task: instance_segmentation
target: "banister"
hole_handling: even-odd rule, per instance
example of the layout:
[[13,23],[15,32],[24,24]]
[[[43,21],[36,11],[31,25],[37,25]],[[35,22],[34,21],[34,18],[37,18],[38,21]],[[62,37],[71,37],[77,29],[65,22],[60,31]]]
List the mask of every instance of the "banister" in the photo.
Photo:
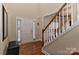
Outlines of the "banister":
[[54,19],[56,17],[66,4],[65,2],[64,4],[58,11],[53,17],[52,19],[45,28],[45,29],[42,30],[43,34],[44,32]]
[[47,28],[52,22],[55,18],[57,16],[58,16],[60,11],[65,7],[66,3],[65,2],[62,6],[55,15],[54,15],[52,19],[48,24],[42,31],[42,46],[44,46],[44,32]]

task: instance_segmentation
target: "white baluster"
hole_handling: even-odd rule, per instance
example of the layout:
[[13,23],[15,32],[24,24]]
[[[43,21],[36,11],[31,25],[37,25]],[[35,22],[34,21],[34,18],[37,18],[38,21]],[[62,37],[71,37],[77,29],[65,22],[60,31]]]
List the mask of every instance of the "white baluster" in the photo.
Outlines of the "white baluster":
[[48,43],[50,41],[51,37],[51,26],[49,24],[49,38]]
[[[49,27],[47,28],[47,33],[48,35],[47,36],[48,36],[48,38],[47,41],[49,40]],[[48,42],[47,42],[48,43]]]
[[51,40],[49,41],[52,41],[52,37],[53,33],[52,28],[53,27],[51,22]]
[[73,25],[73,4],[70,4],[71,8],[71,25]]
[[55,38],[55,27],[54,20],[52,26],[53,24],[53,39],[54,37],[53,41]]
[[69,13],[68,10],[68,3],[67,6],[67,13],[66,11],[67,15],[67,23],[66,24],[67,28],[66,29],[70,28],[69,27],[69,23],[68,14]]
[[57,17],[56,15],[56,24],[55,22],[56,30],[56,38],[58,35],[58,30],[57,32],[58,27],[57,29],[58,26]]
[[61,33],[61,28],[60,17],[61,17],[59,12],[59,36]]
[[65,31],[64,22],[65,19],[63,18],[65,17],[64,12],[64,7],[62,10],[62,20],[63,24],[62,29],[63,33]]
[[55,18],[53,22],[53,26],[54,36],[53,34],[54,38],[56,38],[55,35],[56,34],[55,29]]
[[49,39],[47,40],[48,44],[50,39],[51,39],[51,34],[50,29],[51,31],[50,27],[51,28],[49,24]]

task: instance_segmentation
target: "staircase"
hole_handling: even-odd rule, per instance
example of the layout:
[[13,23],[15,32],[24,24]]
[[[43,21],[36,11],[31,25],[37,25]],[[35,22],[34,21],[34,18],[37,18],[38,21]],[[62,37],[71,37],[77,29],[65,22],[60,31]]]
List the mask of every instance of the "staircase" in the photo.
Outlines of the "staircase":
[[[79,23],[77,20],[75,23],[74,18],[73,4],[67,3],[66,3],[64,4],[63,5],[54,16],[50,22],[48,24],[43,30],[42,33],[42,37],[43,45],[42,52],[45,54],[72,54],[74,52],[78,51],[79,48],[78,43],[79,39],[78,41],[79,37],[78,34],[79,36],[79,30],[78,32],[79,28],[79,25],[78,27]],[[74,37],[74,41],[73,39]]]

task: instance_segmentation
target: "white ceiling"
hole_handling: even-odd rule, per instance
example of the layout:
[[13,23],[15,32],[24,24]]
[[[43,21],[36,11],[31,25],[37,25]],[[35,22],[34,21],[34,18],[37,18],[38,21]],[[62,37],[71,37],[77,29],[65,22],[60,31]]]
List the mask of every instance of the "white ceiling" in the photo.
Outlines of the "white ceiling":
[[48,13],[54,12],[57,11],[58,7],[60,8],[61,4],[51,3],[46,3],[48,4],[42,3],[44,4],[40,3],[42,4],[38,3],[9,3],[7,4],[8,3],[4,4],[5,7],[8,13],[9,14],[21,17],[29,17],[27,18],[31,17],[29,18],[35,18],[43,14]]
[[31,18],[35,17],[38,17],[40,12],[39,11],[39,6],[38,8],[39,4],[35,3],[7,3],[9,4],[4,4],[5,7],[8,13],[14,15],[24,17],[33,17]]

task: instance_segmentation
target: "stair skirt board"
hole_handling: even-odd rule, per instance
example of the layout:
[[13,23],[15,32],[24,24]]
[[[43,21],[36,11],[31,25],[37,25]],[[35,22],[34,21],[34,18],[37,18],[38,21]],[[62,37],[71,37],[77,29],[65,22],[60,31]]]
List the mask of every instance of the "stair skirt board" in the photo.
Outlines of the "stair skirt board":
[[[46,45],[43,46],[42,51],[43,53],[47,55],[51,55],[48,51],[45,50],[45,46],[46,47],[51,44],[55,42],[57,39],[58,41],[58,38],[62,37],[66,34],[71,31],[78,26],[79,26],[79,21],[76,22],[66,31],[58,37],[57,37],[55,41],[50,42]],[[60,53],[52,53],[52,55],[55,55],[55,54],[58,55],[59,54],[60,55],[64,54],[62,55],[67,54],[63,52],[62,54]]]
[[45,50],[44,49],[43,47],[42,49],[42,53],[44,53],[46,55],[64,55],[64,52],[63,54],[57,53],[50,54],[50,53]]
[[46,55],[51,55],[46,51],[43,49],[45,48],[42,48],[42,53],[44,53]]
[[[55,51],[51,53],[45,50],[45,47],[42,48],[42,53],[44,53],[46,55],[70,55],[74,52],[70,53],[67,53],[67,52],[63,50],[64,51],[59,50],[61,51]],[[78,52],[78,51],[77,50],[77,52]]]

